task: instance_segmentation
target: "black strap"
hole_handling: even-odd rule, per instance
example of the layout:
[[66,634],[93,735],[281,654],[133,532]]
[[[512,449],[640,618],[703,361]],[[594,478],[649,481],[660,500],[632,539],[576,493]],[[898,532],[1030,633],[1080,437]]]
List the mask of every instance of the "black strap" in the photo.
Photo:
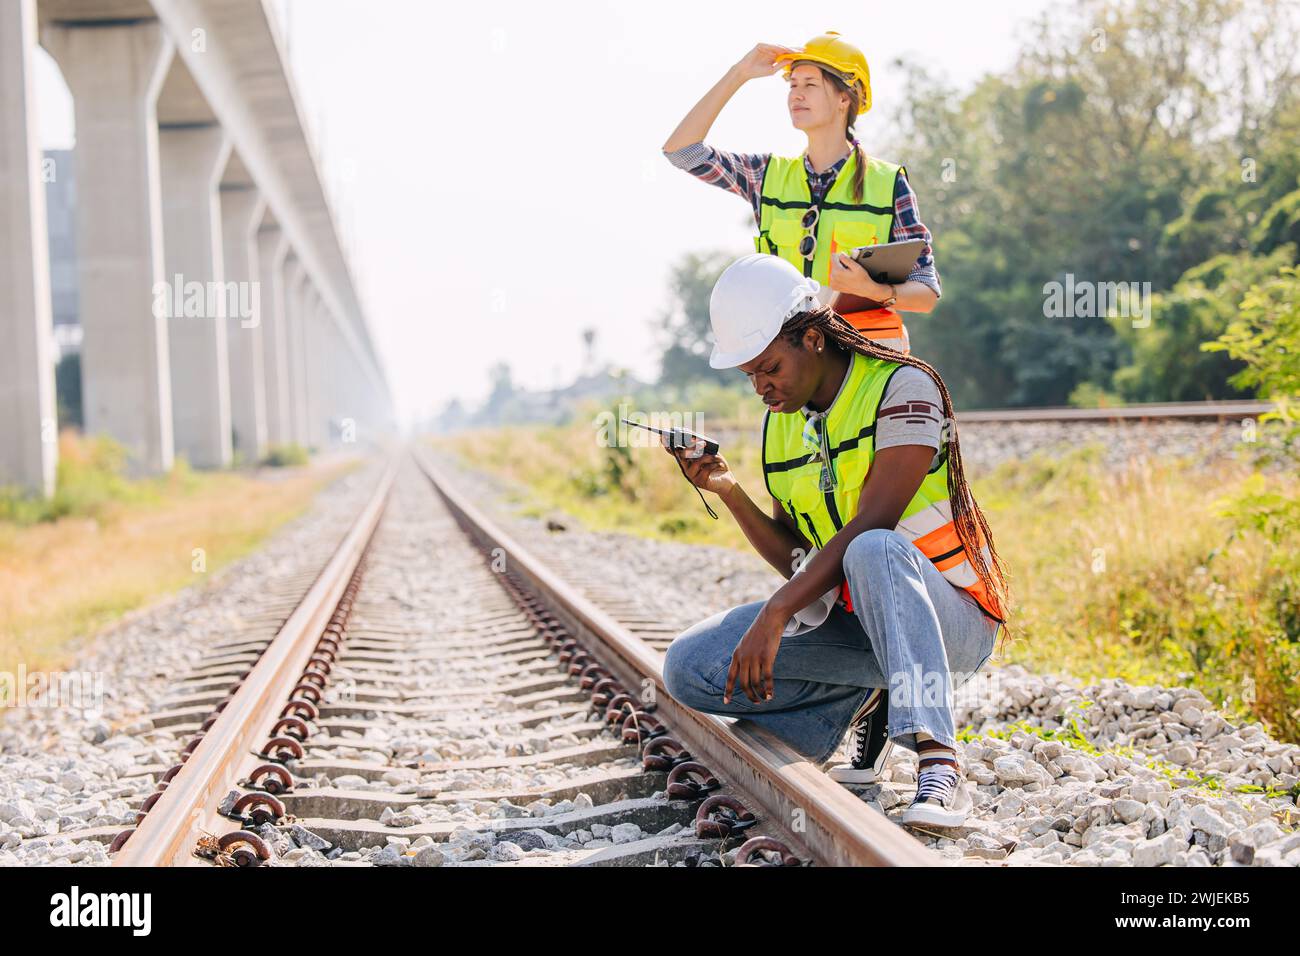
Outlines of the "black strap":
[[703,496],[701,491],[689,478],[686,474],[684,467],[679,456],[674,453],[673,457],[678,462],[680,471],[696,491],[709,514],[713,519],[717,520],[718,516],[713,510],[707,501]]
[[[797,458],[773,462],[763,461],[765,480],[767,475],[779,472],[792,470],[815,462],[818,458],[818,454],[814,452]],[[857,434],[831,447],[830,456],[833,460],[838,457],[840,453],[857,447],[865,437],[873,437],[875,433],[875,422],[859,430]],[[764,437],[764,447],[766,447],[766,437]]]
[[[870,212],[881,215],[892,215],[895,211],[893,207],[888,207],[867,203],[823,202],[819,208],[825,211],[846,211],[857,212],[861,211]],[[761,197],[761,204],[781,209],[807,209],[814,203],[797,200],[780,200],[770,197]]]
[[[810,205],[818,208],[819,218],[813,229],[814,234],[819,233],[821,225],[820,216],[821,210],[825,208],[821,201],[828,196],[840,174],[848,163],[848,156],[844,163],[834,171],[820,195],[814,193],[806,159],[803,164],[806,186],[811,201]],[[803,264],[803,270],[805,277],[811,277],[812,273],[814,260],[806,257]]]

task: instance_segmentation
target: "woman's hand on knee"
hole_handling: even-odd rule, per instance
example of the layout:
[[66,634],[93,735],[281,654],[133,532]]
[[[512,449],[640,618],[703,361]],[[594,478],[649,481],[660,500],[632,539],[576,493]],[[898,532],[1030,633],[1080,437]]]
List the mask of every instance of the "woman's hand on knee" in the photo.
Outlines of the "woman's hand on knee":
[[773,667],[786,623],[766,605],[746,631],[733,653],[723,695],[723,703],[730,703],[734,687],[742,690],[751,701],[757,704],[772,699],[774,692]]

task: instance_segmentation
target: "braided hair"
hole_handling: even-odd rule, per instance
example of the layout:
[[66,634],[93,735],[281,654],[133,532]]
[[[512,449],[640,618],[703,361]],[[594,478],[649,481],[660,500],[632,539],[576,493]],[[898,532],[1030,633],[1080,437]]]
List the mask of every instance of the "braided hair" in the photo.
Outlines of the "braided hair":
[[[818,329],[831,346],[848,353],[856,352],[870,358],[918,368],[930,376],[940,392],[947,439],[948,491],[955,528],[973,568],[1004,617],[1010,604],[1010,595],[1004,566],[995,547],[991,530],[966,481],[952,402],[946,386],[938,372],[929,364],[908,354],[901,353],[865,337],[829,306],[821,306],[815,309],[798,313],[785,322],[780,334],[792,346],[799,347],[807,329]],[[980,541],[986,542],[991,563],[986,560]]]
[[857,141],[854,127],[861,99],[861,88],[855,83],[851,84],[837,73],[818,65],[823,75],[833,91],[846,94],[849,98],[845,124],[844,138],[851,143],[851,148],[857,153],[858,159],[851,182],[851,196],[854,203],[862,202],[865,185],[865,171],[868,159],[864,149]]

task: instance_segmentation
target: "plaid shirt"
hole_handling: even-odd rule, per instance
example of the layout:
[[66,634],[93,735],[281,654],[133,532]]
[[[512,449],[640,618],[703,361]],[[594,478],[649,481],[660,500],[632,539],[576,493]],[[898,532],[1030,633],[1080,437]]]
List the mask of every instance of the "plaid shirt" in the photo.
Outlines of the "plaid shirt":
[[[737,194],[748,200],[753,209],[757,226],[761,220],[761,191],[770,153],[733,153],[720,150],[701,142],[664,154],[673,165],[689,172],[703,181]],[[923,283],[941,296],[941,289],[931,246],[931,234],[919,218],[915,194],[903,174],[896,178],[894,201],[894,215],[889,238],[890,242],[919,238],[927,243],[908,278]],[[814,172],[806,154],[804,164],[815,199],[824,195],[848,157],[843,158],[821,173]]]

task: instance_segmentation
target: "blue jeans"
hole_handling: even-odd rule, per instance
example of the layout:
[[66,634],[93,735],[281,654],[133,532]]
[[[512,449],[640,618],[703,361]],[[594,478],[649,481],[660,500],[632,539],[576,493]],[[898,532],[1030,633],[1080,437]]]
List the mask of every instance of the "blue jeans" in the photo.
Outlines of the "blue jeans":
[[749,719],[773,732],[806,758],[820,763],[834,755],[856,712],[874,688],[888,688],[888,735],[901,746],[915,752],[918,730],[951,748],[956,746],[951,693],[984,664],[992,654],[999,627],[967,592],[950,584],[919,550],[896,531],[874,528],[855,537],[846,548],[843,565],[855,612],[848,612],[837,602],[824,624],[801,635],[782,639],[773,667],[773,699],[754,704],[737,685],[728,705],[721,701],[733,651],[763,606],[763,601],[732,608],[694,624],[675,639],[666,652],[663,675],[667,691],[682,704],[701,712]]

